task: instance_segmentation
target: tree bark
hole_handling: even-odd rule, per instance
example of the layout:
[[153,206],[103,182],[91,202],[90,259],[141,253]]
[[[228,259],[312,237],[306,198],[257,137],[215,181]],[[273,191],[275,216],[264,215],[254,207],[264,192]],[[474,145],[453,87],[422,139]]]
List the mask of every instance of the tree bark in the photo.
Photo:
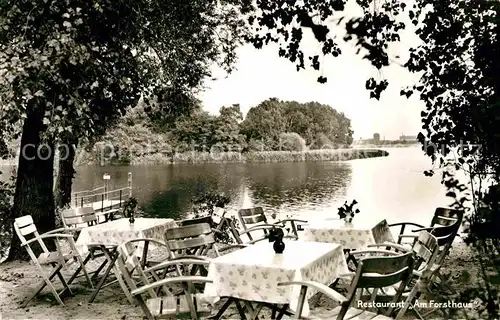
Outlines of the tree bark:
[[[16,184],[13,209],[12,214],[14,218],[26,215],[31,215],[40,234],[55,229],[55,206],[53,192],[53,185],[54,179],[53,175],[54,155],[52,143],[46,143],[41,141],[41,133],[43,129],[42,114],[37,112],[30,112],[24,121]],[[27,255],[26,251],[20,245],[20,241],[18,237],[14,232],[9,253],[8,260],[26,259]]]
[[58,208],[64,208],[71,205],[71,199],[72,183],[74,176],[76,172],[73,165],[75,160],[77,143],[77,141],[67,140],[65,145],[59,148],[60,152],[59,165],[58,163],[59,168],[57,180],[56,195],[56,203]]

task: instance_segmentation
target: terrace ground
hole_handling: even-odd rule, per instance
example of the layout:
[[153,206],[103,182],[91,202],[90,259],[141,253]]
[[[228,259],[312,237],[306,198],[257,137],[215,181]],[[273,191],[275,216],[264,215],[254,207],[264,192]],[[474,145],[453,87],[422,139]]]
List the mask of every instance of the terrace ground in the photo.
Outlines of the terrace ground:
[[[4,320],[9,319],[70,319],[74,320],[93,319],[119,320],[128,319],[143,319],[143,314],[140,308],[129,304],[117,283],[103,289],[92,304],[86,303],[92,292],[90,288],[83,285],[83,277],[79,284],[72,285],[75,296],[64,298],[65,306],[59,306],[51,294],[46,291],[35,299],[25,308],[20,308],[20,303],[32,292],[41,279],[33,265],[27,262],[9,262],[0,265],[0,319]],[[443,269],[443,274],[450,274],[450,282],[455,290],[464,292],[471,288],[477,288],[481,282],[479,265],[470,248],[457,238]],[[316,296],[312,302],[315,307],[315,315],[327,314],[330,309],[336,307],[336,303],[329,300],[322,296]],[[434,313],[431,318],[453,319],[480,318],[474,309],[467,310],[454,310],[458,313],[445,317],[438,312]],[[236,310],[229,309],[225,314],[225,319],[239,319]],[[270,313],[262,312],[259,319],[270,319]],[[404,318],[413,320],[414,316],[411,312]],[[341,282],[339,292],[344,290],[346,283]],[[456,297],[450,297],[450,301],[458,301]],[[445,296],[440,298],[446,300]]]

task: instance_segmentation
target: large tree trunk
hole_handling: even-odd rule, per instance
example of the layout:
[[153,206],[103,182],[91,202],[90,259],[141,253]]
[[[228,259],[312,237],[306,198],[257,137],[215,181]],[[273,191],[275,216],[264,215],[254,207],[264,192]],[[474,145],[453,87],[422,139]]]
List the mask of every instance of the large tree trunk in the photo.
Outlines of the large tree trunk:
[[[12,213],[14,218],[26,215],[31,215],[40,234],[55,229],[55,206],[53,192],[53,171],[54,159],[53,144],[46,144],[41,142],[40,136],[43,127],[42,120],[42,115],[39,113],[30,113],[24,121],[16,184],[13,209]],[[8,259],[9,260],[24,259],[27,255],[24,249],[21,248],[19,239],[14,232]]]
[[63,208],[71,205],[71,199],[72,183],[74,176],[76,172],[73,165],[76,153],[76,149],[77,145],[76,141],[68,140],[65,145],[59,148],[60,152],[58,176],[57,178],[56,197],[56,201],[58,208]]

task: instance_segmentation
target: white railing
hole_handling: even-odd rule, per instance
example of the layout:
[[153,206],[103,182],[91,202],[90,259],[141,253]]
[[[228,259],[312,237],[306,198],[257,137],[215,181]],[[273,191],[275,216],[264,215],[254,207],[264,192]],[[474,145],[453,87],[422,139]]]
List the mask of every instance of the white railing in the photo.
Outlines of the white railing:
[[76,207],[81,207],[101,203],[100,208],[108,207],[110,204],[117,203],[111,206],[117,206],[121,207],[122,203],[132,196],[132,173],[129,171],[128,176],[127,186],[115,189],[109,190],[108,185],[109,177],[111,177],[107,174],[104,175],[104,186],[95,188],[90,190],[85,190],[81,191],[73,192],[71,196],[71,206]]

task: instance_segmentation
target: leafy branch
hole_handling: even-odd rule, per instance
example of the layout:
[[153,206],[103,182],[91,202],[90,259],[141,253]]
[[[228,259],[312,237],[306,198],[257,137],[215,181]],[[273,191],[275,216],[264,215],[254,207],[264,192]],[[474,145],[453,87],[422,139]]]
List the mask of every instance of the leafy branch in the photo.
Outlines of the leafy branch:
[[356,214],[360,212],[360,210],[356,208],[356,210],[354,207],[358,202],[354,199],[349,205],[347,201],[342,206],[338,208],[338,214],[341,219],[350,218],[350,220],[352,220]]

